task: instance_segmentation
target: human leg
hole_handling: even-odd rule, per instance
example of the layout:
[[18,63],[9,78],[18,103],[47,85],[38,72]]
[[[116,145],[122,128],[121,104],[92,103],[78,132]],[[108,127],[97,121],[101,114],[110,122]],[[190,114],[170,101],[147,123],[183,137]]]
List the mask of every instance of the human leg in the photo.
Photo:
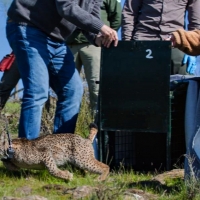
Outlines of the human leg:
[[12,91],[18,82],[20,78],[20,75],[17,66],[16,60],[15,60],[12,65],[10,69],[9,70],[4,72],[0,82],[0,109],[3,109]]
[[96,47],[93,45],[88,45],[81,48],[80,53],[81,60],[83,61],[84,69],[85,74],[88,85],[90,98],[90,103],[93,116],[95,116],[96,111],[97,109],[98,95],[99,89],[99,85],[95,82],[98,81],[99,81],[100,69],[100,62],[101,48],[97,47]]
[[199,76],[200,76],[200,56],[197,56],[197,67],[195,71],[194,75]]
[[80,74],[82,67],[83,64],[82,61],[80,57],[80,53],[79,52],[82,46],[82,44],[73,44],[75,45],[70,45],[68,46],[72,53],[74,57],[74,60],[76,68]]
[[79,111],[83,93],[83,86],[78,72],[76,68],[74,63],[73,56],[70,50],[65,44],[60,44],[55,50],[55,54],[58,56],[51,59],[52,64],[49,69],[50,79],[50,85],[57,95],[58,98],[56,110],[54,124],[54,133],[74,133],[76,123]]
[[48,97],[49,82],[48,71],[47,66],[49,62],[49,53],[47,47],[47,38],[45,34],[37,29],[33,27],[27,26],[22,26],[12,22],[7,24],[6,31],[8,40],[15,54],[21,78],[24,86],[24,90],[22,102],[20,119],[19,126],[19,137],[24,137],[28,139],[33,139],[38,137],[40,132],[41,117],[43,104],[44,104]]
[[[100,71],[100,62],[101,48],[96,47],[93,45],[84,45],[80,50],[80,57],[82,61],[84,66],[84,70],[86,78],[86,80],[88,84],[90,100],[90,104],[93,118],[94,119],[97,117],[98,101],[99,85],[95,82],[98,81],[99,81]],[[97,136],[94,138],[93,145],[95,157],[98,161],[99,158],[98,151],[98,143]]]
[[200,147],[199,143],[199,139],[200,113],[200,86],[197,80],[189,80],[188,84],[185,107],[185,132],[186,150],[185,161],[184,165],[185,179],[186,180],[191,177],[199,179],[200,175],[199,171],[200,165],[199,158],[200,160],[199,151]]
[[178,49],[177,48],[173,48],[171,54],[171,72],[172,76],[174,74],[180,74],[184,75],[188,74],[186,72],[186,65],[182,65],[182,61],[184,56],[184,53]]

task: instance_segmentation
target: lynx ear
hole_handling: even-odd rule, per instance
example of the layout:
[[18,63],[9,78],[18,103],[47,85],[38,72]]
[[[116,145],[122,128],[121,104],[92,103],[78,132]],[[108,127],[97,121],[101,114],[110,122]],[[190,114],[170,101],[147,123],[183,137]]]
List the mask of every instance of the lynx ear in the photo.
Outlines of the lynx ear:
[[90,131],[88,138],[91,142],[92,144],[93,142],[93,141],[98,131],[98,126],[94,123],[92,123],[89,125]]

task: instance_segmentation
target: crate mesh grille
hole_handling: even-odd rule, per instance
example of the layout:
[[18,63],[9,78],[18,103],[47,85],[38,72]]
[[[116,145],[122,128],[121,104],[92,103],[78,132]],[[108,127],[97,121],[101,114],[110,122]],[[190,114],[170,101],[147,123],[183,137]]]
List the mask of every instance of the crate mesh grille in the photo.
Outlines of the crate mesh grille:
[[[117,167],[121,165],[128,168],[132,168],[136,170],[164,170],[166,166],[166,145],[167,133],[134,132],[128,131],[109,131],[108,133],[109,143],[108,147],[109,151],[108,156],[109,162],[111,162],[111,167]],[[185,103],[186,97],[187,85],[183,84],[174,91],[173,98],[171,98],[171,155],[171,168],[177,166],[183,165],[184,160],[185,148],[185,140],[184,121]]]

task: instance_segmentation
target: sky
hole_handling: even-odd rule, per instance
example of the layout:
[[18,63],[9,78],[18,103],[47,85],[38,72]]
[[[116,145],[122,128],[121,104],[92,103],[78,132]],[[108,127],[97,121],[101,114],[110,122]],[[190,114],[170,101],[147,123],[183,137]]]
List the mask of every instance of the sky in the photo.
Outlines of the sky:
[[0,60],[7,54],[11,52],[11,49],[7,41],[5,32],[6,18],[6,12],[7,8],[9,5],[10,0],[6,1],[8,3],[3,3],[5,2],[4,0],[0,0]]

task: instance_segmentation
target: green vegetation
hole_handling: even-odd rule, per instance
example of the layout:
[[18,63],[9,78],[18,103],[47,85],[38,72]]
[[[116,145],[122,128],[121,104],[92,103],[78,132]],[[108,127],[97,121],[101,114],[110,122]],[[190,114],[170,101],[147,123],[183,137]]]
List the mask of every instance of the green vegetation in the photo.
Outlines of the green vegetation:
[[97,176],[92,174],[86,173],[86,175],[81,174],[79,170],[73,169],[69,170],[74,173],[74,178],[72,181],[68,182],[55,178],[49,175],[47,171],[21,170],[20,172],[11,172],[7,170],[0,164],[0,197],[9,196],[22,197],[27,196],[23,190],[24,186],[31,188],[31,195],[39,195],[47,198],[50,200],[59,200],[70,199],[71,195],[66,193],[66,189],[85,185],[95,187],[99,189],[98,193],[94,193],[92,196],[82,199],[98,199],[102,198],[102,200],[111,199],[123,199],[123,195],[126,190],[133,188],[137,188],[151,194],[157,194],[160,200],[174,199],[181,200],[186,200],[185,187],[183,181],[179,180],[176,184],[168,187],[167,185],[161,186],[154,184],[150,181],[153,175],[151,174],[140,174],[133,171],[125,172],[127,171],[119,172],[111,172],[108,178],[105,182],[101,183],[97,182],[96,179]]
[[[74,175],[73,181],[67,182],[51,176],[46,170],[39,171],[35,170],[21,170],[18,172],[12,172],[7,170],[0,161],[0,198],[7,196],[14,197],[26,197],[32,195],[38,195],[46,198],[50,200],[59,200],[74,199],[71,190],[81,186],[88,186],[96,188],[90,196],[81,198],[87,200],[118,200],[127,198],[127,194],[130,199],[134,199],[133,193],[141,196],[145,199],[172,200],[200,200],[200,185],[198,181],[193,178],[187,181],[183,181],[183,177],[173,178],[168,178],[164,180],[164,184],[154,179],[158,172],[148,173],[137,172],[133,170],[126,171],[122,166],[117,170],[112,170],[105,182],[97,182],[97,175],[91,174],[75,168],[72,166],[66,166]],[[20,108],[20,102],[8,102],[1,114],[7,118],[9,123],[9,129],[13,137],[17,137],[17,130]],[[84,97],[76,129],[76,133],[80,134],[81,136],[86,137],[88,133],[88,126],[92,119],[89,109],[89,104],[86,97]],[[49,134],[52,130],[53,114],[55,110],[55,100],[53,99],[50,103],[50,107],[44,110],[43,114],[41,134]]]

